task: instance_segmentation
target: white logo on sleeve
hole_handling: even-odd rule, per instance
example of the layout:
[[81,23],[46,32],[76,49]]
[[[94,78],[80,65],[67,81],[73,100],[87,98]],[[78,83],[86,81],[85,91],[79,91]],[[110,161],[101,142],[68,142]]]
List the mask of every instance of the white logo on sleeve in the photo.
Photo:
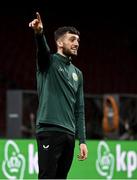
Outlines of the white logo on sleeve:
[[98,172],[101,176],[105,176],[106,178],[110,180],[110,178],[111,180],[114,172],[114,157],[110,152],[110,150],[107,144],[103,141],[101,141],[98,146],[98,152],[97,150],[98,155],[97,157],[98,159],[96,161],[96,167]]
[[23,155],[21,154],[19,149],[17,145],[14,141],[10,140],[5,144],[5,154],[4,156],[5,158],[2,163],[2,169],[4,174],[6,178],[11,179],[23,179],[24,175],[25,167],[25,159]]
[[64,69],[60,66],[58,70],[58,71],[63,72],[64,72]]
[[72,75],[73,79],[76,81],[78,81],[78,77],[77,74],[73,72]]

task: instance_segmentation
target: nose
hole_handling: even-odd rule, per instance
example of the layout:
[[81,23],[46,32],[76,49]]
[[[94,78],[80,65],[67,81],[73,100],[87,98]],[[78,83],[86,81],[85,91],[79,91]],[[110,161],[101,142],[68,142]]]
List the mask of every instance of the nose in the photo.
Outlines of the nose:
[[79,43],[76,39],[74,42],[74,45],[78,47],[79,45]]

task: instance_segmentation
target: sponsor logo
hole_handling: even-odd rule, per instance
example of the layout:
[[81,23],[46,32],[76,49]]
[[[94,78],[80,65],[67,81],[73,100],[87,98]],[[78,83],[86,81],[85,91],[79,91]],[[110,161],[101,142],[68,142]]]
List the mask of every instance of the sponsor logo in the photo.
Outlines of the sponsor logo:
[[[27,170],[30,175],[37,174],[38,174],[39,169],[38,168],[38,152],[35,151],[34,144],[28,144],[28,149],[27,151],[28,153],[26,158],[21,152],[18,146],[15,142],[16,141],[8,140],[5,145],[4,150],[4,159],[2,163],[2,171],[4,175],[7,179],[23,179],[25,175],[25,173]],[[28,162],[28,165],[25,163]],[[28,170],[27,168],[28,166]]]
[[5,150],[4,159],[2,165],[2,169],[4,174],[6,178],[11,179],[23,179],[25,170],[25,166],[26,162],[25,161],[25,157],[21,154],[19,149],[17,145],[14,141],[9,140],[5,145]]
[[102,176],[106,177],[108,179],[112,179],[114,171],[114,158],[113,154],[111,154],[109,147],[104,141],[101,141],[98,146],[97,153],[96,168],[99,174]]
[[[97,152],[96,169],[99,174],[107,179],[112,179],[114,174],[114,171],[120,173],[118,172],[123,172],[127,174],[127,178],[131,178],[133,177],[133,173],[137,170],[137,152],[136,152],[132,150],[125,151],[127,150],[122,150],[121,144],[116,144],[115,151],[115,155],[111,153],[110,149],[108,145],[105,141],[100,141],[98,145]],[[115,166],[115,170],[114,168]]]

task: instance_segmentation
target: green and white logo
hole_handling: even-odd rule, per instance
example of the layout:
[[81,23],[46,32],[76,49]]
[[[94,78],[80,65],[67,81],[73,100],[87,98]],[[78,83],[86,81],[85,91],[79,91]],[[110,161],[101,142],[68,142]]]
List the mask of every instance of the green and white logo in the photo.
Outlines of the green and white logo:
[[5,150],[4,159],[2,164],[2,168],[3,174],[4,174],[6,178],[11,179],[22,179],[24,178],[25,166],[26,165],[25,158],[20,152],[19,148],[15,142],[16,141],[8,140],[5,145]]
[[78,77],[77,74],[73,72],[72,75],[73,79],[76,81],[78,81]]
[[104,141],[100,141],[100,143],[98,145],[97,153],[96,168],[99,174],[102,176],[106,177],[106,179],[112,179],[114,171],[114,158],[113,154],[111,154],[109,147]]
[[[114,178],[114,173],[116,177],[117,176],[122,176],[122,175],[128,178],[132,178],[135,176],[137,168],[137,156],[136,147],[135,150],[131,149],[133,147],[126,145],[128,146],[124,146],[124,142],[120,144],[121,143],[116,143],[114,147],[112,148],[111,144],[109,145],[104,141],[100,141],[97,147],[97,156],[96,165],[96,169],[100,176],[107,178],[105,179],[110,179]],[[111,149],[112,151],[109,150]]]

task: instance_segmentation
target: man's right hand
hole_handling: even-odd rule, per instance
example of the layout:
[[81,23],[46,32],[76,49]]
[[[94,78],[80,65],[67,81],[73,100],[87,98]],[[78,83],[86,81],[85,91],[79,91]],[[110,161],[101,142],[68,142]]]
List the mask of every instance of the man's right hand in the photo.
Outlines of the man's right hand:
[[43,31],[43,24],[39,13],[37,11],[36,14],[36,19],[35,19],[29,23],[29,27],[31,27],[33,29],[35,33],[42,33]]

